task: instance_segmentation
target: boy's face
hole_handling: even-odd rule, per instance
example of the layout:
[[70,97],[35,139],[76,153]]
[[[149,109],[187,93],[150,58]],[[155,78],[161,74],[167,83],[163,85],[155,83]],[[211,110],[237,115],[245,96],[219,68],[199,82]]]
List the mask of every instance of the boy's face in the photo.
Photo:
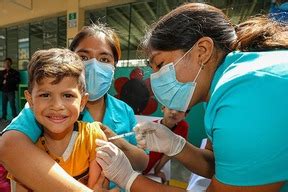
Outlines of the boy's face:
[[162,110],[164,114],[163,121],[163,123],[167,126],[171,128],[175,126],[178,122],[182,121],[186,116],[186,113],[184,112],[173,110],[166,107],[162,107]]
[[80,112],[84,107],[87,101],[88,95],[82,97],[78,86],[77,79],[70,77],[64,77],[62,81],[57,84],[50,84],[56,79],[52,78],[45,78],[38,84],[34,81],[34,86],[31,94],[27,91],[25,91],[25,97],[34,113],[37,120],[44,127],[46,135],[47,134],[52,138],[60,138],[64,137],[67,133],[73,129],[73,125],[77,120]]

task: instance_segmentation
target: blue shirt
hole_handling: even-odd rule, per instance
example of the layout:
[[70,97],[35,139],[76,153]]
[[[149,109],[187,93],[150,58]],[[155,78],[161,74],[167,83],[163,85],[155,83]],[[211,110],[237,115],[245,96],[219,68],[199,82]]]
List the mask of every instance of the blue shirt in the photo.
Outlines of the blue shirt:
[[[118,135],[120,134],[129,132],[133,130],[133,128],[137,123],[134,113],[131,107],[124,102],[108,94],[105,100],[105,103],[106,107],[104,117],[102,123],[107,126]],[[82,120],[86,122],[93,122],[94,120],[93,118],[87,109],[83,110],[83,115]],[[138,145],[137,144],[135,136],[124,137],[129,142],[134,145]]]
[[280,51],[254,52],[234,52],[227,55],[224,61],[217,70],[212,81],[210,92],[211,96],[206,108],[205,119],[205,127],[208,137],[212,141],[215,159],[215,177],[221,182],[232,185],[245,186],[260,185],[288,180],[288,144],[287,140],[288,130],[288,101],[287,97],[288,93],[288,50],[282,50]]

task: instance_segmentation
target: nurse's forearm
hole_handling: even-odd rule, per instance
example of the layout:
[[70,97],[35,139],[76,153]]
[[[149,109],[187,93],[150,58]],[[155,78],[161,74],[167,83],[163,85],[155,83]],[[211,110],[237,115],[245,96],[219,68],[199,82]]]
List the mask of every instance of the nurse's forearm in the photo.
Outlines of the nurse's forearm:
[[134,180],[134,181],[130,189],[131,192],[145,192],[149,191],[166,192],[186,192],[186,190],[162,184],[156,182],[151,180],[144,176],[140,175]]
[[15,131],[7,131],[0,139],[0,161],[11,174],[16,178],[24,184],[30,188],[36,191],[93,191],[88,188],[75,180],[70,176],[54,161],[44,152],[39,149],[32,143],[30,139],[23,134],[19,132]]
[[177,155],[174,157],[177,159],[187,168],[191,171],[195,173],[204,177],[210,178],[214,175],[215,171],[215,163],[213,151],[206,149],[202,149],[198,148],[187,142],[184,147],[182,151]]
[[145,151],[131,144],[125,140],[123,139],[118,139],[113,141],[113,143],[117,146],[124,152],[128,159],[134,170],[138,171],[142,171],[146,169],[149,160],[149,156],[145,153]]
[[[142,171],[146,169],[149,160],[149,156],[145,153],[145,151],[129,143],[129,142],[122,138],[113,140],[110,141],[114,144],[124,152],[128,159],[134,170],[138,171]],[[107,137],[108,138],[109,138],[116,135],[111,129],[106,126],[102,124],[99,125]]]

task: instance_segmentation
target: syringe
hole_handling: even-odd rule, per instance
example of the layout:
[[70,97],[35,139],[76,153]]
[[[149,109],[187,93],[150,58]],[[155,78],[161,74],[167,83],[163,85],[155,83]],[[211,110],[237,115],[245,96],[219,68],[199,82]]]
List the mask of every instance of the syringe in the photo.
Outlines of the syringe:
[[136,133],[132,131],[133,132],[130,132],[118,135],[108,138],[108,142],[109,141],[121,138],[133,135]]

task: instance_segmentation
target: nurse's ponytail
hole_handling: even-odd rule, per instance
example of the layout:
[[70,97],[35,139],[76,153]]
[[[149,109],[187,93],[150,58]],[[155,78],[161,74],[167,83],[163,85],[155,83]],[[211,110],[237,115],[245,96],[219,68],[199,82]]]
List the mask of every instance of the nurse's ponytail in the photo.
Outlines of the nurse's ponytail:
[[288,49],[288,25],[284,23],[278,22],[266,16],[257,16],[251,18],[244,22],[236,26],[236,30],[238,38],[237,45],[237,49],[243,51],[262,51],[280,49]]

